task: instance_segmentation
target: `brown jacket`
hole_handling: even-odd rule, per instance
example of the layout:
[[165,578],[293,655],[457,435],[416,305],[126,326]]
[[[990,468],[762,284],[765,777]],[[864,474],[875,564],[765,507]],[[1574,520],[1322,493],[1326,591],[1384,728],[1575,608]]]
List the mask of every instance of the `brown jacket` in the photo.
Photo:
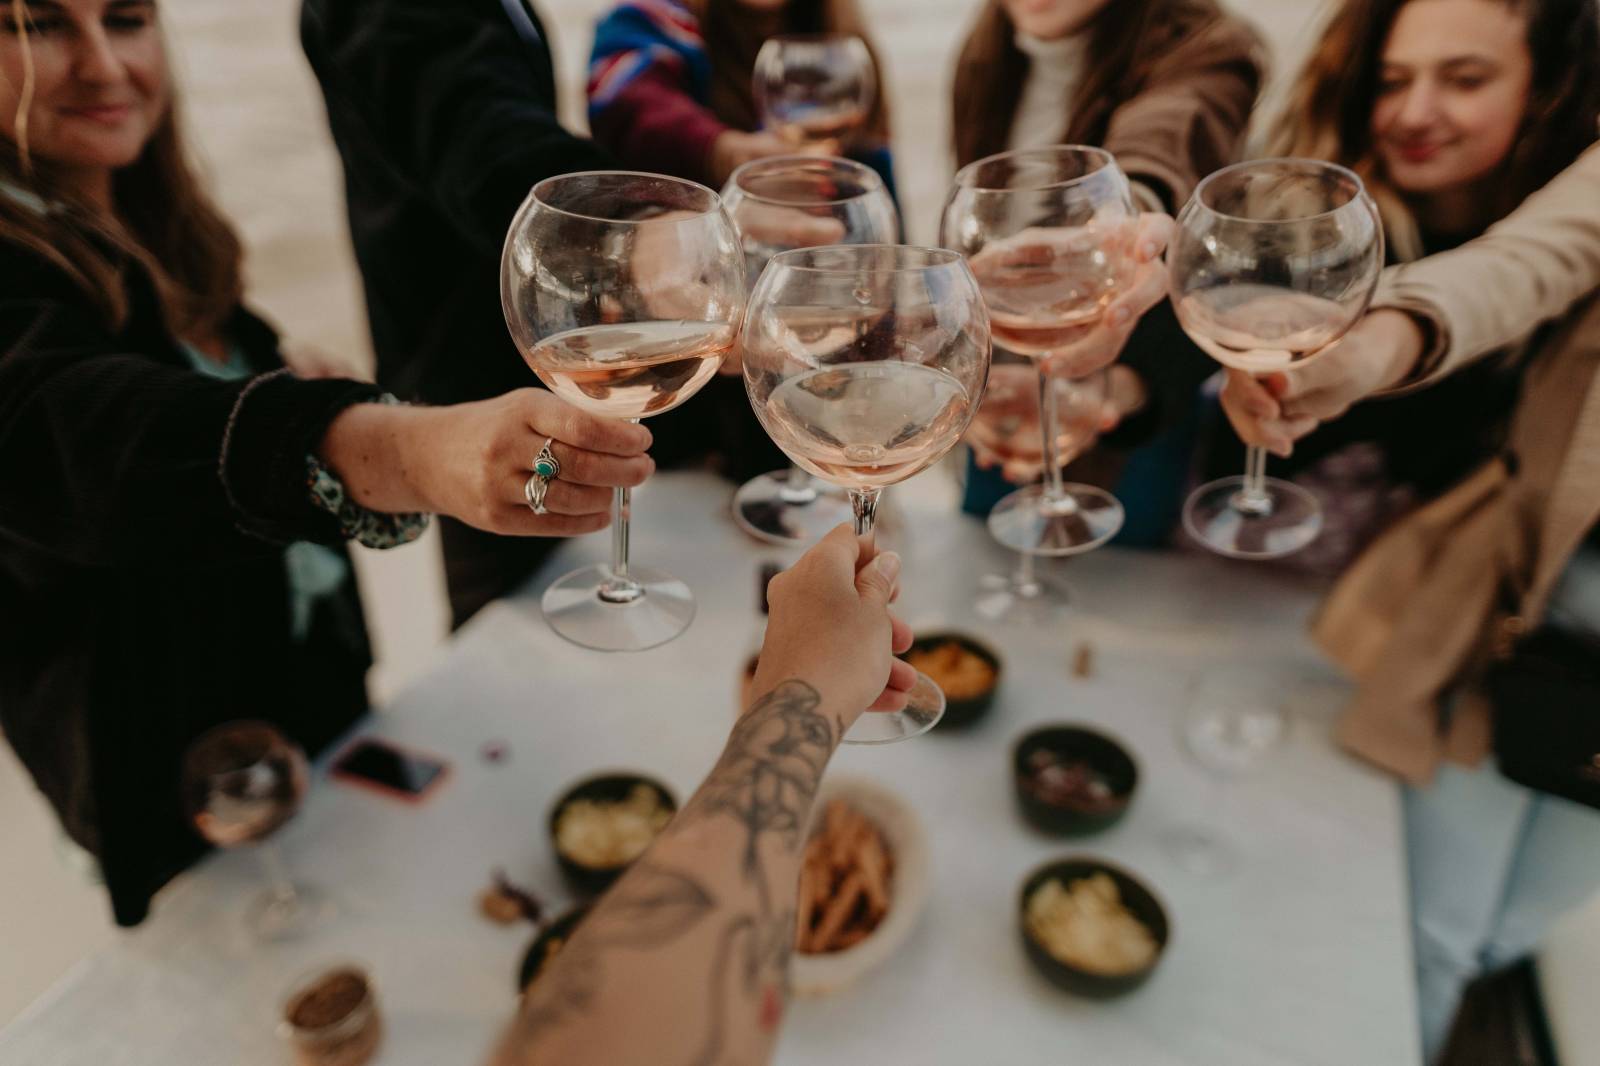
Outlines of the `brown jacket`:
[[[1062,101],[1062,143],[1097,145],[1111,151],[1129,177],[1152,188],[1172,213],[1182,206],[1203,176],[1237,160],[1266,67],[1261,41],[1248,24],[1221,11],[1211,0],[1173,4],[1174,16],[1140,42],[1126,72],[1115,71],[1117,83],[1085,100]],[[1014,43],[1014,29],[996,0],[990,0],[964,45],[956,67],[953,108],[958,166],[1005,149],[1030,62]]]
[[[1339,738],[1351,750],[1414,782],[1427,782],[1444,759],[1471,765],[1489,755],[1491,744],[1489,707],[1476,683],[1485,665],[1519,635],[1539,625],[1554,586],[1600,515],[1600,150],[1597,146],[1477,241],[1388,271],[1376,305],[1404,308],[1432,320],[1438,339],[1417,385],[1426,385],[1506,346],[1526,344],[1526,367],[1505,456],[1494,459],[1453,490],[1399,523],[1368,550],[1339,581],[1313,626],[1318,641],[1359,683],[1358,695],[1340,725]],[[1461,694],[1447,718],[1441,712],[1441,697],[1449,690]]]

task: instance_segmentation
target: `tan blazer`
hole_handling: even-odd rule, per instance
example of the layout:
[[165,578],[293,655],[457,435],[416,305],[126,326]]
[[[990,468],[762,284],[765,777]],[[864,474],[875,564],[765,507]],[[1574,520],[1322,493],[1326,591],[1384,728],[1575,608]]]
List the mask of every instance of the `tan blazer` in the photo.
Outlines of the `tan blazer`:
[[[1449,493],[1400,522],[1373,545],[1339,581],[1314,623],[1315,638],[1360,683],[1357,697],[1340,723],[1339,738],[1350,749],[1414,782],[1427,782],[1443,759],[1474,765],[1491,752],[1490,711],[1476,682],[1492,657],[1539,623],[1555,583],[1600,516],[1600,147],[1596,147],[1482,237],[1453,251],[1395,268],[1387,275],[1377,305],[1405,308],[1433,320],[1439,340],[1418,384],[1425,385],[1508,345],[1532,341],[1505,457],[1495,458]],[[1445,691],[1460,693],[1448,716],[1440,711]]]

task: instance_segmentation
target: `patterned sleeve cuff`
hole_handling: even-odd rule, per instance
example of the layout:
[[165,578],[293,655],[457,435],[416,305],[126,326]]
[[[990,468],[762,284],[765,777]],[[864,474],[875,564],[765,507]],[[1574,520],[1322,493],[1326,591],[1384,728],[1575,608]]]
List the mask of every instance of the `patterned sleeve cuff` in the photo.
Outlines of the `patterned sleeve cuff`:
[[[373,549],[384,550],[410,543],[419,538],[427,527],[429,518],[428,514],[414,513],[389,514],[370,510],[359,505],[350,498],[341,480],[313,454],[306,456],[309,494],[312,504],[336,518],[341,536]],[[385,393],[378,401],[397,406],[401,401]]]

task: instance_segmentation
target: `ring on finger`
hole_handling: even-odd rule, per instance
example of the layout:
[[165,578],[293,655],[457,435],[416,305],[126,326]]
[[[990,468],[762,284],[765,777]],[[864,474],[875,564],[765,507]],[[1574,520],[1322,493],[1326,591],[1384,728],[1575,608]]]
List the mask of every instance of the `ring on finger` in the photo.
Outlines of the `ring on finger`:
[[532,472],[524,485],[524,495],[528,505],[535,515],[543,516],[549,513],[545,503],[550,484],[559,477],[561,466],[549,448],[554,438],[549,438],[534,459]]

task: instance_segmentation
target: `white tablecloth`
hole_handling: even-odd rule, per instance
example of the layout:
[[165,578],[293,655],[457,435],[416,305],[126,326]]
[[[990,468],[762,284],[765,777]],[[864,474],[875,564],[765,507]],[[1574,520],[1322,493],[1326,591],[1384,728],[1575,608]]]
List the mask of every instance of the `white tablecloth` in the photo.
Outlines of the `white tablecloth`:
[[[833,767],[878,777],[919,810],[931,849],[932,899],[916,934],[885,969],[847,995],[792,1006],[777,1059],[780,1064],[1184,1066],[1401,1066],[1418,1062],[1398,795],[1392,783],[1334,750],[1328,732],[1343,690],[1303,637],[1312,591],[1263,569],[1195,555],[1101,550],[1061,568],[1076,594],[1076,614],[1057,631],[995,631],[970,609],[978,575],[1011,565],[978,522],[956,515],[947,482],[934,472],[895,490],[885,541],[906,555],[904,611],[914,624],[950,623],[985,632],[1006,654],[1004,683],[993,715],[970,733],[936,734],[890,747],[842,749]],[[538,615],[538,589],[575,562],[604,556],[606,535],[571,545],[525,594],[491,607],[460,634],[438,666],[364,729],[448,757],[452,777],[428,803],[415,808],[321,781],[281,839],[293,869],[336,894],[343,913],[310,943],[254,947],[239,932],[240,908],[262,882],[251,854],[218,854],[167,890],[149,922],[80,967],[0,1035],[4,1066],[265,1066],[289,1059],[273,1030],[279,999],[292,979],[332,958],[356,958],[372,968],[389,1025],[384,1066],[477,1062],[512,1008],[513,976],[529,934],[480,919],[474,897],[497,865],[562,907],[566,897],[545,834],[549,804],[573,780],[605,766],[641,769],[665,779],[685,798],[712,761],[733,717],[738,666],[757,642],[756,563],[784,554],[752,544],[726,520],[727,487],[702,475],[661,476],[636,495],[634,557],[689,580],[701,604],[693,628],[676,642],[642,654],[612,657],[570,647]],[[1067,852],[1093,852],[1132,867],[1165,899],[1175,932],[1158,974],[1138,993],[1110,1004],[1074,1000],[1033,973],[1018,944],[1015,897],[1022,877],[1038,863]],[[1143,765],[1142,787],[1130,816],[1103,837],[1066,843],[1032,834],[1014,813],[1008,757],[1013,739],[1033,723],[1068,718],[1096,723],[1128,740]],[[1290,741],[1258,775],[1227,782],[1212,779],[1181,755],[1174,721],[1196,692],[1235,684],[1272,686],[1295,708]],[[1236,859],[1225,875],[1192,875],[1171,861],[1165,835],[1195,822],[1219,831]],[[1085,639],[1096,648],[1093,678],[1071,677],[1072,650]],[[507,741],[511,758],[496,766],[479,755],[485,741]]]

